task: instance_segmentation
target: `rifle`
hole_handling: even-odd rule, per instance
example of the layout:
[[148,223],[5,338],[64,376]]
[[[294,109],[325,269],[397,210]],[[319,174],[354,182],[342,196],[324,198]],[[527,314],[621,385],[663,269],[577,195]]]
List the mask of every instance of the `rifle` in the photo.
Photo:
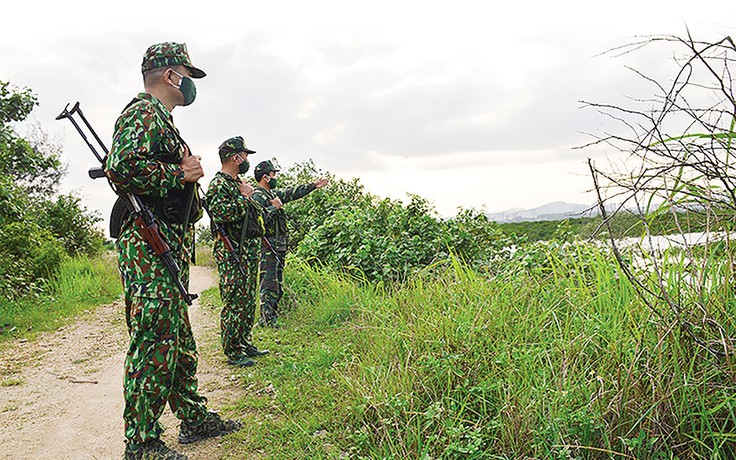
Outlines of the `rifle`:
[[[215,221],[210,213],[209,206],[205,200],[202,200],[203,207],[208,215],[219,236],[223,242],[225,248],[230,254],[237,266],[241,274],[245,278],[247,276],[244,270],[240,259],[224,227]],[[201,188],[200,190],[200,196],[201,194]],[[197,184],[198,188],[199,184]]]
[[280,258],[277,254],[275,250],[266,236],[265,235],[260,238],[268,250],[270,250],[274,257],[278,265],[280,265],[283,270],[284,266],[284,265]]
[[[163,263],[166,269],[174,280],[179,291],[187,304],[191,305],[193,300],[197,298],[197,294],[189,293],[182,283],[180,276],[181,271],[174,257],[170,248],[161,233],[154,215],[142,202],[138,196],[132,193],[121,191],[113,182],[108,179],[108,183],[114,192],[122,198],[128,210],[134,217],[134,221],[144,239]],[[88,174],[91,179],[106,177],[103,168],[109,151],[89,123],[79,107],[79,102],[76,102],[70,111],[68,103],[61,113],[57,116],[55,120],[67,119],[71,122],[102,166],[90,168]],[[101,156],[89,140],[80,126],[72,116],[77,114],[104,152],[105,156]]]

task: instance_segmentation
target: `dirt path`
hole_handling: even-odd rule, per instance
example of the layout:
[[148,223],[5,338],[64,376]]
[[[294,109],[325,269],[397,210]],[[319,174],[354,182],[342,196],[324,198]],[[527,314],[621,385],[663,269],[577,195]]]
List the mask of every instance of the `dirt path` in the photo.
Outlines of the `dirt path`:
[[[13,344],[0,352],[0,431],[0,459],[111,459],[122,458],[124,443],[122,414],[123,408],[122,385],[123,364],[127,343],[122,304],[117,303],[102,307],[93,314],[53,333],[43,334],[36,341]],[[216,410],[233,395],[234,380],[217,355],[203,351],[203,346],[211,348],[219,334],[219,317],[216,311],[200,307],[198,299],[190,308],[190,316],[200,353],[199,374],[201,392],[208,398],[210,408]],[[205,267],[191,266],[191,291],[199,293],[215,284],[216,280],[214,272]],[[217,442],[213,440],[178,449],[192,458],[216,458]],[[165,428],[164,439],[169,445],[176,446],[178,422],[167,408],[162,419]]]

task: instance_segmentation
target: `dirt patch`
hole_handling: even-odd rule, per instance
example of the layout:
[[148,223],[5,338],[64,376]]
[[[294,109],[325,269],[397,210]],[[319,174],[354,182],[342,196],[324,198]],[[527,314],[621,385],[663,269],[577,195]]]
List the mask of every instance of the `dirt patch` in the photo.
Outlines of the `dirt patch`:
[[[122,303],[116,302],[100,308],[71,325],[50,333],[41,335],[34,341],[16,343],[0,351],[0,459],[102,459],[121,458],[124,450],[122,377],[127,338]],[[238,383],[217,352],[219,331],[219,313],[201,306],[196,299],[189,311],[193,330],[200,351],[199,376],[201,392],[208,398],[210,411],[234,400]],[[191,266],[191,292],[200,292],[214,285],[217,275],[207,267]],[[190,446],[176,447],[192,459],[217,458],[218,440],[210,440]],[[167,429],[163,438],[169,445],[177,446],[178,422],[167,408],[161,422]]]

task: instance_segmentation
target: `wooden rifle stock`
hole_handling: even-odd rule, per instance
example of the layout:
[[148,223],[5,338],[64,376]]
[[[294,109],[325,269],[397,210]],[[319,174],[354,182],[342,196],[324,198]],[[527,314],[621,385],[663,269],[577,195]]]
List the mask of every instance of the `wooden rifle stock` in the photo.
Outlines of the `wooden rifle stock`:
[[189,293],[181,281],[180,276],[181,270],[172,254],[170,247],[161,234],[158,226],[153,215],[149,209],[141,206],[138,197],[128,193],[128,198],[133,202],[134,208],[138,208],[134,221],[144,239],[149,245],[154,252],[160,259],[174,280],[187,305],[191,305],[193,299],[198,298],[197,294]]
[[141,215],[138,215],[135,219],[135,223],[139,229],[143,237],[154,251],[157,256],[161,257],[170,252],[170,248],[161,236],[159,231],[158,226],[155,222],[147,225]]

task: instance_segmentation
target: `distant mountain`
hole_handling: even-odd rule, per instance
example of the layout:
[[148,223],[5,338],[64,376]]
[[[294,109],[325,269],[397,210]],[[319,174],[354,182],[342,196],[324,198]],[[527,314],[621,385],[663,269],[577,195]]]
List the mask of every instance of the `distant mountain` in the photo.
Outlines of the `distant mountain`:
[[590,217],[598,215],[598,208],[590,205],[576,204],[557,201],[536,208],[528,209],[513,208],[505,211],[487,214],[488,218],[493,221],[500,223],[531,221],[549,221],[562,220],[570,218]]

